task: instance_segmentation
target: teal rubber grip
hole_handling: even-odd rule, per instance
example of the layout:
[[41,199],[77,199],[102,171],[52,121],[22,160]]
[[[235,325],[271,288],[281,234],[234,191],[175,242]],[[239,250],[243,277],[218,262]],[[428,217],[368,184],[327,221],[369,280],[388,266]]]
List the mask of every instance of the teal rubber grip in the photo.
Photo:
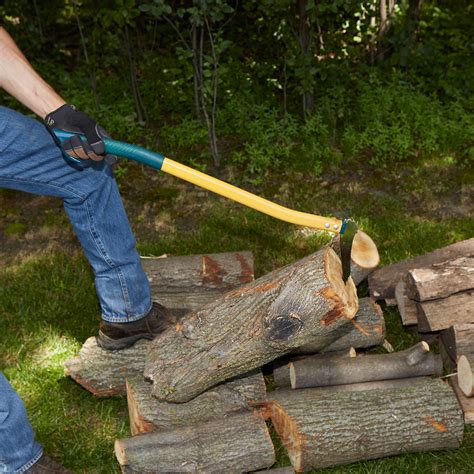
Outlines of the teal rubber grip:
[[[160,171],[161,169],[165,158],[162,154],[151,151],[143,147],[125,142],[115,140],[108,138],[104,138],[105,153],[120,156],[152,167]],[[67,140],[68,139],[75,135],[79,135],[81,139],[85,140],[84,136],[80,134],[63,131],[55,128],[54,132],[59,141]]]

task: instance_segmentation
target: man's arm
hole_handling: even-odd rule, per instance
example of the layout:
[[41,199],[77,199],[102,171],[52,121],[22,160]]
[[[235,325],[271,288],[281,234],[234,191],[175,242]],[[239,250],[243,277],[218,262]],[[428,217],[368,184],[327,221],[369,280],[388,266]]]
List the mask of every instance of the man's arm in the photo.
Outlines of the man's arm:
[[27,107],[43,119],[50,113],[56,110],[66,103],[36,72],[25,57],[18,48],[14,41],[5,29],[0,26],[0,86]]

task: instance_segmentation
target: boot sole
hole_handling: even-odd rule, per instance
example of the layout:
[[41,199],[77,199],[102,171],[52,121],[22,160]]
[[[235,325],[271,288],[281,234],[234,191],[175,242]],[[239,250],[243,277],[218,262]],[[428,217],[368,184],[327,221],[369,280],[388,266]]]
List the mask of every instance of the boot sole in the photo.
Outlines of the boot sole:
[[116,351],[125,349],[130,347],[134,345],[139,339],[153,340],[153,335],[141,334],[135,335],[118,339],[113,339],[104,334],[102,331],[99,331],[99,335],[96,337],[96,341],[99,347],[105,350],[110,351]]

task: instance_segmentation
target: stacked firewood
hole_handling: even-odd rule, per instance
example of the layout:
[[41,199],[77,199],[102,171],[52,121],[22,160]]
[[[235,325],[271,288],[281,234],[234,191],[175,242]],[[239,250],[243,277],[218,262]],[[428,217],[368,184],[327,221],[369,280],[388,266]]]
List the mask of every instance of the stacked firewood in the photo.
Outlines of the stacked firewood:
[[474,237],[434,251],[428,254],[399,262],[379,269],[372,273],[369,279],[370,294],[374,300],[384,300],[388,305],[397,304],[403,325],[418,331],[422,339],[434,341],[438,344],[446,370],[455,374],[450,380],[463,409],[466,423],[474,423],[474,397],[473,375],[474,365]]
[[[396,454],[459,447],[463,433],[463,418],[452,389],[442,381],[431,377],[442,375],[441,357],[432,353],[427,343],[422,342],[405,351],[389,353],[364,353],[368,348],[379,347],[385,342],[385,325],[381,309],[371,298],[358,299],[356,287],[378,263],[378,250],[361,236],[354,243],[352,258],[353,279],[343,282],[340,259],[330,246],[254,281],[252,256],[249,252],[149,259],[144,261],[156,298],[182,317],[177,324],[152,341],[140,341],[131,348],[115,353],[100,350],[92,337],[85,343],[78,357],[65,363],[67,373],[98,397],[127,393],[132,438],[116,440],[115,454],[124,472],[247,472],[270,468],[275,461],[275,452],[266,421],[270,419],[288,453],[294,469],[299,472]],[[266,385],[261,368],[268,374]]]

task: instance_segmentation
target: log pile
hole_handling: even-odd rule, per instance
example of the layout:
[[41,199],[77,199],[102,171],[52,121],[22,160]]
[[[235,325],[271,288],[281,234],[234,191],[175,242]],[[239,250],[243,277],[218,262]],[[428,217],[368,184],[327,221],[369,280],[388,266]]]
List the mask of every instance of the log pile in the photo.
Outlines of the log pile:
[[[244,252],[220,255],[152,259],[145,263],[157,299],[183,316],[178,323],[151,342],[141,341],[129,349],[115,353],[102,351],[91,337],[76,358],[66,363],[66,372],[95,395],[106,396],[126,393],[132,437],[115,441],[115,453],[123,472],[245,472],[271,468],[275,460],[275,450],[265,421],[270,419],[288,452],[295,472],[300,472],[408,452],[426,451],[459,447],[463,433],[463,416],[453,391],[448,384],[433,378],[442,374],[441,356],[432,353],[425,341],[405,350],[388,354],[379,353],[386,347],[385,324],[380,306],[371,298],[358,299],[354,280],[343,282],[340,260],[330,246],[253,281],[253,260],[251,254]],[[369,275],[378,262],[378,253],[369,238],[362,237],[357,248],[361,255],[353,255],[352,265],[358,284]],[[444,334],[453,357],[465,347],[461,334],[468,334],[458,327]],[[273,364],[274,370],[267,388],[260,368],[270,370]],[[378,353],[365,353],[367,349],[379,346]],[[271,378],[278,389],[271,391]],[[470,382],[462,382],[462,391]]]

